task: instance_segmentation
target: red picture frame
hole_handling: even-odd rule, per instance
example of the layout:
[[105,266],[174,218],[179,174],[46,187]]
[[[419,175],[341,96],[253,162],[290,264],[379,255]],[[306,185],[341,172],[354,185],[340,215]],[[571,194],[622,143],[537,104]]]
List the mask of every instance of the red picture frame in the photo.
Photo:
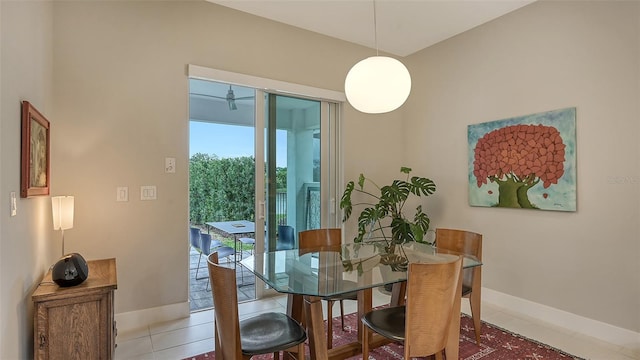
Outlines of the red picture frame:
[[27,101],[22,101],[21,168],[21,197],[25,198],[34,196],[49,195],[50,191],[50,122],[36,109]]

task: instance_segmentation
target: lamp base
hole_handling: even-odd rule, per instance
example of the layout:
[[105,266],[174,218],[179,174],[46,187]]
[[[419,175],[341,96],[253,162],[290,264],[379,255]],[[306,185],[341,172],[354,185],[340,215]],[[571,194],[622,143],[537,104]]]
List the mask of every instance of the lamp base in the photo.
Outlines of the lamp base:
[[81,255],[77,253],[70,253],[60,258],[53,267],[52,272],[52,280],[61,287],[67,287],[79,285],[87,279],[88,275],[88,268],[87,263]]

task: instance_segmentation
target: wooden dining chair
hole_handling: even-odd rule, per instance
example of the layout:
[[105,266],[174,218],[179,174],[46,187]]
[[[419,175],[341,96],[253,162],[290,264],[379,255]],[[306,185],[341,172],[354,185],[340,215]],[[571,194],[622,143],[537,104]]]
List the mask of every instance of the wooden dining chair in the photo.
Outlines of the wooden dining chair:
[[[316,251],[341,251],[342,239],[341,229],[337,228],[324,228],[322,229],[317,229],[302,231],[298,234],[299,248],[301,253]],[[345,330],[344,319],[344,309],[343,300],[357,300],[357,292],[350,292],[350,293],[323,298],[327,303],[327,340],[328,348],[332,348],[333,331],[332,320],[332,310],[335,302],[339,302],[340,306],[341,325],[343,330]],[[344,279],[344,283],[351,282]]]
[[435,355],[436,360],[443,360],[443,352],[447,343],[451,322],[454,316],[460,316],[454,313],[457,292],[461,286],[462,257],[451,255],[453,261],[434,263],[410,263],[408,270],[406,305],[373,310],[364,315],[361,319],[364,331],[362,349],[363,359],[368,359],[370,334],[371,330],[391,340],[404,343],[404,359]]
[[[436,247],[453,251],[463,254],[475,256],[478,260],[482,261],[482,235],[478,233],[462,230],[441,228],[443,229],[436,229]],[[474,328],[476,343],[480,346],[481,336],[481,266],[477,266],[472,268],[464,269],[463,272],[462,297],[469,298]]]
[[208,266],[213,294],[214,312],[214,331],[216,359],[231,360],[249,359],[255,355],[273,353],[275,359],[279,359],[279,351],[297,352],[297,358],[304,360],[305,352],[304,343],[307,338],[306,330],[297,322],[285,314],[276,312],[267,312],[247,319],[239,320],[235,268],[222,267],[218,263],[218,252],[213,252],[208,257]]

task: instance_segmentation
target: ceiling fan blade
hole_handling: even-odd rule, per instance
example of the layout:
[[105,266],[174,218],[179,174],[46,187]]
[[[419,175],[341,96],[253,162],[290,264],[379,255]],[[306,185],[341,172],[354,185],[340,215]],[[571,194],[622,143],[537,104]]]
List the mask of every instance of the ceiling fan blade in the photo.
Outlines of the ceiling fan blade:
[[195,93],[190,93],[190,95],[197,96],[207,97],[219,99],[225,100],[227,99],[226,97],[222,97],[218,96],[205,94]]
[[217,99],[226,100],[229,110],[237,110],[236,100],[241,100],[254,99],[254,96],[245,96],[236,98],[233,90],[231,84],[227,93],[225,97],[218,96],[206,94],[195,93],[191,93],[189,95],[206,97],[213,98]]

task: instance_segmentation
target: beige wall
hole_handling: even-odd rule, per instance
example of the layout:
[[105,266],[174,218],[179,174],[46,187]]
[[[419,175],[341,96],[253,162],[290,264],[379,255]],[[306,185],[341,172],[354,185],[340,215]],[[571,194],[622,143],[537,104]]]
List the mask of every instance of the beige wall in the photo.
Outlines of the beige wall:
[[[50,211],[51,203],[48,197],[39,197],[28,199],[20,199],[20,101],[27,100],[46,116],[53,120],[52,73],[53,56],[52,51],[52,2],[28,2],[22,3],[1,1],[1,82],[0,163],[0,202],[6,206],[0,206],[1,225],[0,230],[0,359],[27,359],[32,345],[32,324],[30,295],[46,270],[60,255],[60,234],[53,234]],[[10,194],[13,190],[18,195],[17,216],[10,217]]]
[[[484,256],[483,285],[488,288],[637,332],[640,328],[640,229],[640,168],[638,140],[640,129],[640,2],[568,2],[536,3],[411,56],[408,63],[416,82],[409,102],[404,108],[406,161],[435,179],[438,186],[437,194],[427,205],[435,227],[455,227],[479,231],[484,234]],[[469,207],[467,197],[467,125],[562,108],[577,107],[577,179],[578,203],[576,212],[559,212]]]
[[[59,173],[78,175],[64,177],[56,191],[76,194],[77,224],[69,235],[69,244],[89,258],[116,256],[120,275],[116,308],[119,313],[181,302],[187,300],[188,149],[187,92],[186,64],[194,64],[341,91],[344,77],[350,65],[364,55],[364,49],[342,42],[268,21],[205,2],[61,2],[55,6],[54,70],[56,115],[62,123],[55,142],[53,165]],[[142,185],[158,185],[158,200],[140,202],[138,188]],[[117,186],[130,186],[130,202],[117,204],[114,193]],[[166,156],[177,157],[177,174],[163,174],[163,161]],[[372,139],[378,139],[400,131],[383,127]],[[350,114],[355,121],[344,127],[347,134],[354,133],[352,126],[365,116]]]

